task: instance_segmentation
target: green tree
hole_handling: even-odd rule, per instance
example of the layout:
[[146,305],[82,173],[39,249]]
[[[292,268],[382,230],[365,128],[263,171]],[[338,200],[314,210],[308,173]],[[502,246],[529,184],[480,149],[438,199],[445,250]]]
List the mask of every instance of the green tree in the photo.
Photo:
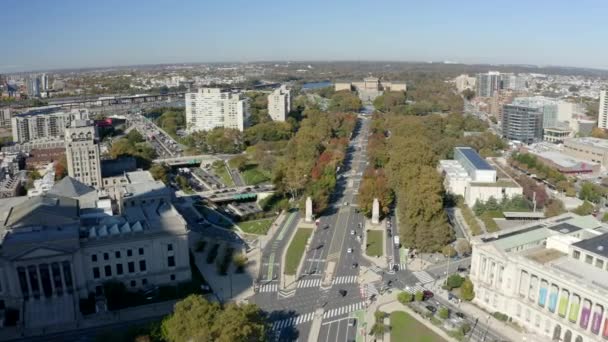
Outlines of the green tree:
[[191,189],[188,181],[185,177],[181,175],[177,175],[175,178],[175,180],[179,188],[184,191],[187,191]]
[[340,112],[358,112],[362,107],[362,102],[357,95],[349,91],[339,91],[334,93],[331,98],[329,106],[329,111]]
[[247,156],[243,155],[239,155],[229,160],[229,164],[232,168],[236,168],[240,171],[244,171],[246,168],[249,160],[248,160]]
[[445,307],[441,307],[438,311],[438,315],[441,319],[445,319],[449,318],[450,313],[449,309]]
[[245,254],[241,253],[240,253],[233,255],[233,262],[237,270],[237,273],[242,273],[248,262],[248,259]]
[[453,274],[448,277],[446,283],[448,290],[452,290],[452,289],[461,287],[463,284],[465,280],[466,279],[457,274]]
[[455,248],[451,245],[447,245],[442,248],[442,254],[447,257],[453,257],[457,255],[457,252]]
[[590,182],[583,182],[583,183],[579,192],[579,198],[583,200],[588,201],[595,203],[599,203],[599,202],[605,193],[604,189],[600,186]]
[[462,299],[466,301],[470,301],[474,299],[475,295],[474,289],[474,285],[473,284],[469,278],[465,278],[460,288],[461,294]]
[[397,298],[400,303],[405,305],[413,301],[414,300],[414,296],[410,293],[405,291],[398,294]]
[[165,164],[153,164],[149,170],[152,176],[155,180],[159,180],[168,185],[169,181],[168,175],[169,169]]
[[169,342],[194,341],[220,341],[224,342],[239,341],[247,342],[252,341],[265,341],[267,326],[266,317],[257,306],[251,304],[243,305],[229,304],[223,308],[218,304],[209,302],[199,295],[190,295],[175,305],[173,313],[164,319],[161,326],[163,338]]
[[417,291],[414,296],[415,301],[419,302],[424,300],[424,295],[422,291]]
[[564,205],[562,201],[558,199],[550,199],[545,206],[544,212],[546,217],[551,217],[559,215],[566,212]]
[[591,203],[587,201],[584,201],[580,206],[573,210],[574,213],[583,216],[590,215],[592,214],[594,209],[594,205]]
[[127,140],[132,144],[141,143],[139,142],[144,142],[145,140],[141,134],[137,129],[132,129],[126,136]]

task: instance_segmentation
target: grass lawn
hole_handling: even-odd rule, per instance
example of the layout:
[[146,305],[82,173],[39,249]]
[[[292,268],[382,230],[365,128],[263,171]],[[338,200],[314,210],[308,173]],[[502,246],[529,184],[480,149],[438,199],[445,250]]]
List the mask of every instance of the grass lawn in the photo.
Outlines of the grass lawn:
[[366,254],[369,256],[383,256],[383,231],[379,230],[369,230],[367,233],[367,245]]
[[268,231],[274,221],[274,218],[267,219],[263,219],[247,221],[241,222],[237,224],[243,231],[247,233],[265,235]]
[[311,228],[298,228],[295,234],[293,239],[290,244],[287,251],[285,269],[285,274],[290,275],[295,275],[301,259],[305,251],[306,242],[314,230]]
[[242,177],[247,185],[256,185],[270,180],[270,175],[263,171],[258,167],[254,165],[248,165],[247,169],[241,172]]
[[219,164],[213,164],[212,168],[215,175],[219,177],[224,184],[228,187],[234,187],[235,185],[226,167],[223,163],[221,164],[217,163]]
[[436,334],[414,318],[405,312],[401,311],[395,311],[390,314],[390,321],[391,331],[390,333],[391,341],[400,341],[423,342],[444,342],[445,340]]

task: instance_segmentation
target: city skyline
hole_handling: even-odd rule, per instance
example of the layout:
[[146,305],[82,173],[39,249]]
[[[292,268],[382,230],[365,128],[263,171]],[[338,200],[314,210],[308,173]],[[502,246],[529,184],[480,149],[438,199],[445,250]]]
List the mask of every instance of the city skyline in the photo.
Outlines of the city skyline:
[[[455,4],[445,1],[403,4],[392,1],[358,4],[343,2],[323,3],[316,1],[295,4],[265,1],[242,12],[244,2],[202,4],[192,1],[183,1],[177,4],[154,1],[122,3],[115,1],[81,4],[75,1],[68,0],[58,3],[27,1],[13,3],[0,16],[5,26],[20,30],[18,34],[5,36],[3,47],[9,52],[0,64],[0,73],[71,68],[105,67],[150,64],[271,61],[280,60],[319,61],[357,60],[376,61],[453,61],[468,64],[519,64],[552,65],[608,69],[602,57],[608,49],[592,42],[601,41],[603,30],[595,24],[608,5],[597,1],[588,1],[575,7],[564,1],[529,3],[515,0],[505,5],[477,1]],[[496,25],[511,20],[515,14],[528,17],[514,25]],[[51,25],[23,25],[29,21]]]

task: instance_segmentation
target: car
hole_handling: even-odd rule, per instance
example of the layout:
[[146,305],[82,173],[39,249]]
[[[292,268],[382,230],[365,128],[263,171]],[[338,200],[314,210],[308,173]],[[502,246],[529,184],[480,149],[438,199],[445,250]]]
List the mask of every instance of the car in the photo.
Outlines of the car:
[[460,272],[466,272],[467,270],[467,268],[463,266],[458,266],[457,271]]
[[347,291],[343,289],[341,289],[337,292],[343,297],[345,297],[347,295]]
[[437,310],[437,308],[431,305],[429,305],[425,306],[426,309],[432,313],[435,313]]
[[424,290],[423,293],[423,299],[426,300],[434,297],[434,293],[433,292],[428,290]]
[[348,320],[348,326],[354,327],[355,326],[357,321],[355,320],[357,319],[352,318]]
[[356,269],[358,267],[358,263],[353,263],[352,266],[353,269]]
[[347,251],[347,253],[352,253],[353,251],[353,249],[352,248],[348,248]]
[[351,230],[350,233],[350,235],[355,235],[355,230]]
[[463,319],[466,317],[465,314],[462,313],[462,312],[458,312],[454,314],[458,317],[458,318]]

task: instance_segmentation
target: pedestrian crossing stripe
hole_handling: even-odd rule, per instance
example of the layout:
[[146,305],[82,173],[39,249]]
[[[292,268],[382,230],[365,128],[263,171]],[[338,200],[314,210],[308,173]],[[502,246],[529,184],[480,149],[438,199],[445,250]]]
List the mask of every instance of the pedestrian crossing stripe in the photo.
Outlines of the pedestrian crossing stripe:
[[360,302],[356,303],[326,311],[323,315],[323,319],[326,319],[341,315],[348,314],[355,311],[363,308],[365,304],[365,302]]
[[398,267],[398,270],[403,270],[407,269],[407,265],[406,263],[394,264],[396,263],[391,262],[390,264],[389,262],[389,268],[391,271],[396,264]]
[[314,279],[306,279],[298,281],[297,286],[297,288],[301,288],[316,287],[320,286],[322,278],[316,278]]
[[413,272],[414,276],[423,284],[435,281],[435,279],[428,273],[424,271],[416,271],[418,272]]
[[418,283],[414,285],[409,287],[410,288],[405,289],[405,291],[411,293],[409,294],[414,294],[418,292],[423,292],[427,290]]
[[259,292],[274,292],[278,291],[278,284],[268,284],[260,286]]
[[332,281],[332,285],[339,284],[357,283],[357,276],[355,275],[351,275],[353,276],[341,276],[336,278]]
[[271,330],[275,331],[277,330],[281,330],[288,327],[305,323],[313,320],[314,316],[314,311],[309,313],[288,318],[273,322],[272,325]]

